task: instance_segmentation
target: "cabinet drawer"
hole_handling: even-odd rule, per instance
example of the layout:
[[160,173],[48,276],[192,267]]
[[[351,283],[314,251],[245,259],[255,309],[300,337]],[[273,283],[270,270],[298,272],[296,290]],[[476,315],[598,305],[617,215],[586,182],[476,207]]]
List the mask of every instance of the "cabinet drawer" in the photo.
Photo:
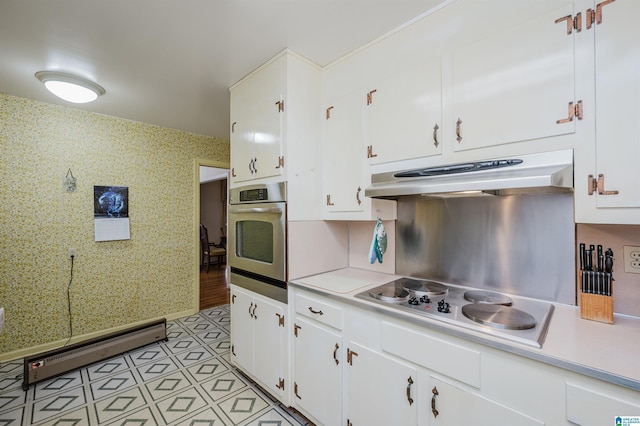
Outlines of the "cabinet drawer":
[[578,384],[566,383],[566,408],[567,420],[573,423],[586,426],[596,426],[610,424],[619,424],[613,420],[619,416],[636,416],[640,414],[640,405],[637,399],[637,395],[621,390],[619,395],[607,386],[603,386],[597,391],[593,389],[589,389]]
[[343,314],[342,309],[314,298],[296,294],[294,300],[294,304],[296,313],[313,319],[317,321],[335,328],[335,329],[342,330],[343,326]]
[[447,376],[477,388],[480,388],[480,352],[468,349],[430,336],[426,334],[413,331],[405,327],[395,325],[387,322],[383,322],[382,339],[382,350],[400,357],[424,367],[430,370]]

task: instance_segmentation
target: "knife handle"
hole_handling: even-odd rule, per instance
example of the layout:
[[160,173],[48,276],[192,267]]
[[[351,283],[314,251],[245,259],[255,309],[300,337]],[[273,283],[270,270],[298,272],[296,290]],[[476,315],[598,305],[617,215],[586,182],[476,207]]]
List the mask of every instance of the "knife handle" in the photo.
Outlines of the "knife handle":
[[584,270],[585,266],[585,250],[586,248],[585,243],[580,243],[579,246],[579,252],[580,260],[579,258],[580,264],[580,270]]

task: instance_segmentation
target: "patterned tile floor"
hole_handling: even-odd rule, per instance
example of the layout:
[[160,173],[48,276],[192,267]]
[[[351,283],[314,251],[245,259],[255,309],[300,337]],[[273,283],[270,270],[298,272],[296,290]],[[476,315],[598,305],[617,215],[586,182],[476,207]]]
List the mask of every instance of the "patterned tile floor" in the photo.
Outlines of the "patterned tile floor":
[[268,425],[295,426],[306,425],[305,420],[284,408],[237,371],[229,362],[229,305],[224,305],[167,323],[168,342],[156,343],[31,386],[25,393],[21,388],[23,364],[21,360],[0,364],[0,426],[52,425],[59,426],[110,425],[137,426],[183,425],[202,426],[264,426]]

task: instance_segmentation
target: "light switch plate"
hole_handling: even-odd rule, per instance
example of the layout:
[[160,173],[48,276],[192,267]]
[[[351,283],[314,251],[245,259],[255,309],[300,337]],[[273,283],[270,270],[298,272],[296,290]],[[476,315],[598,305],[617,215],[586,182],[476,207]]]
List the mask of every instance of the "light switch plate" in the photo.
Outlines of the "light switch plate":
[[623,246],[624,254],[624,271],[628,273],[633,273],[640,274],[640,246]]

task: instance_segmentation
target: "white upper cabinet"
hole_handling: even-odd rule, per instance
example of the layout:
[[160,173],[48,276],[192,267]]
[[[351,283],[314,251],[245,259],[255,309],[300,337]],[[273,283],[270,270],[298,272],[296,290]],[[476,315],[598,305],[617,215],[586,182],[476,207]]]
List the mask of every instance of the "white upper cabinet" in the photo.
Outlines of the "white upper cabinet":
[[363,136],[361,121],[363,104],[361,93],[355,91],[331,100],[325,111],[324,130],[324,138],[326,211],[331,212],[362,212],[364,196],[363,166],[363,148],[362,144]]
[[[534,16],[528,13],[497,23],[493,34],[479,40],[470,36],[470,43],[454,50],[451,55],[452,101],[451,119],[455,128],[452,142],[454,151],[459,151],[533,140],[575,132],[575,108],[579,101],[575,99],[574,76],[574,50],[573,5],[565,3],[561,8],[556,1],[552,10],[547,1]],[[517,1],[510,8],[510,14],[519,7]]]
[[320,198],[322,194],[320,128],[321,123],[318,112],[321,104],[322,69],[289,50],[285,50],[236,84],[231,89],[230,149],[231,153],[231,188],[259,181],[266,183],[288,181],[288,220],[313,220],[322,218],[323,210]]
[[402,70],[372,85],[366,96],[365,121],[365,140],[369,164],[375,164],[435,155],[440,154],[442,150],[442,110],[441,75],[442,67],[441,58],[437,56],[428,61]]
[[363,91],[357,88],[345,94],[327,98],[324,114],[323,139],[323,163],[325,202],[325,219],[332,220],[374,220],[378,218],[392,220],[396,218],[396,201],[371,199],[364,196],[364,192],[371,179],[365,161],[365,150],[363,142],[363,110],[366,98]]
[[589,30],[585,43],[593,42],[592,56],[587,56],[588,61],[595,64],[594,76],[595,84],[595,114],[594,137],[585,138],[585,146],[579,151],[580,156],[576,158],[576,222],[637,224],[640,216],[640,166],[640,83],[640,46],[637,42],[640,38],[640,29],[635,18],[640,15],[640,2],[632,0],[617,0],[598,2],[584,2],[591,12],[586,13]]
[[637,24],[637,18],[640,14],[640,2],[631,0],[621,0],[608,5],[596,6],[596,11],[601,10],[596,17],[602,16],[602,24],[595,23],[596,126],[596,172],[593,176],[603,174],[605,181],[604,191],[616,190],[617,194],[596,197],[598,207],[640,207],[640,103],[640,44],[640,28]]
[[248,77],[239,84],[231,88],[231,149],[232,183],[268,177],[281,175],[284,169],[280,164],[283,148],[282,139],[284,104],[286,95],[286,71],[287,59],[286,55],[279,57],[263,68]]

